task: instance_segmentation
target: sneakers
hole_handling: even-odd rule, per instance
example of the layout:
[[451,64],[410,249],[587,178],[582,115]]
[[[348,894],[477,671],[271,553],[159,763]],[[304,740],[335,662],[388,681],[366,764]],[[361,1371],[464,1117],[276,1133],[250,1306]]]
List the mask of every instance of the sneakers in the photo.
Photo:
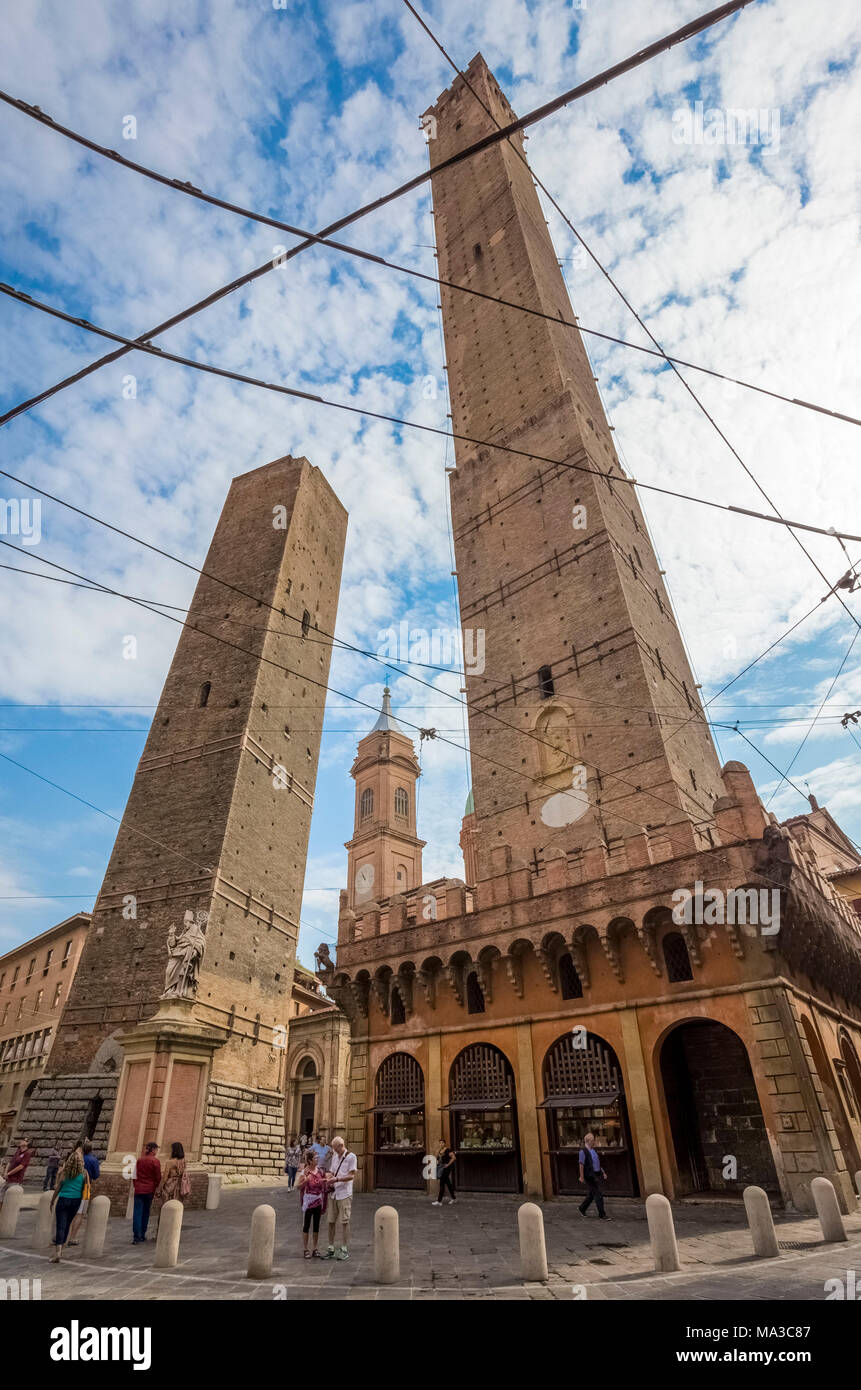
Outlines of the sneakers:
[[349,1258],[349,1254],[346,1247],[342,1246],[339,1250],[335,1252],[333,1258],[340,1260],[345,1260]]
[[330,1245],[324,1258],[330,1260],[336,1258],[336,1254],[334,1245]]
[[442,1203],[438,1200],[434,1200],[430,1205],[438,1207],[442,1205]]

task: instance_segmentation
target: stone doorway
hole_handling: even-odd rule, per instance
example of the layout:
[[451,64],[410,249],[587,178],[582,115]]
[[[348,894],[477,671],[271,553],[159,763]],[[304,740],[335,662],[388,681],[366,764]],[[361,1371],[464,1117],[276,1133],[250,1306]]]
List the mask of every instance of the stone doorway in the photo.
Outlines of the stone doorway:
[[746,1048],[736,1033],[714,1020],[695,1020],[676,1026],[662,1043],[660,1063],[670,1134],[678,1176],[676,1196],[704,1193],[741,1195],[746,1186],[756,1185],[777,1196],[779,1187],[768,1137]]

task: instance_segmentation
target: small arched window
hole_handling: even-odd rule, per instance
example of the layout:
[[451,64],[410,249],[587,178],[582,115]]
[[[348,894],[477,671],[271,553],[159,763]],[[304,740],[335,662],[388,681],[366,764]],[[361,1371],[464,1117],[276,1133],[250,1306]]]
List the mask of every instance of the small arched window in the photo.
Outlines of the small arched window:
[[567,999],[581,998],[583,994],[582,983],[570,953],[566,952],[559,959],[559,973],[562,998]]
[[199,693],[199,707],[204,707],[207,705],[211,689],[211,682],[207,681],[201,685]]
[[670,932],[663,938],[662,947],[668,978],[670,982],[688,981],[693,979],[692,969],[687,946],[681,933],[675,932]]
[[304,1064],[302,1070],[302,1078],[312,1079],[317,1076],[317,1070],[315,1062],[311,1057]]
[[361,793],[360,806],[360,816],[362,820],[369,818],[373,814],[374,804],[374,794],[372,788],[367,788]]
[[542,699],[547,699],[553,696],[555,692],[555,688],[552,673],[552,668],[549,666],[542,666],[538,672],[538,682],[539,692]]
[[469,1014],[485,1012],[485,1001],[483,993],[475,971],[471,971],[467,979],[467,1005]]
[[307,636],[309,630],[311,625],[311,615],[308,610],[304,610],[301,622],[301,633],[303,638]]
[[405,1022],[405,1007],[399,989],[394,987],[391,994],[391,1022],[394,1026]]
[[402,787],[398,787],[395,792],[394,801],[394,808],[396,816],[403,818],[407,818],[409,807],[409,799],[407,790]]

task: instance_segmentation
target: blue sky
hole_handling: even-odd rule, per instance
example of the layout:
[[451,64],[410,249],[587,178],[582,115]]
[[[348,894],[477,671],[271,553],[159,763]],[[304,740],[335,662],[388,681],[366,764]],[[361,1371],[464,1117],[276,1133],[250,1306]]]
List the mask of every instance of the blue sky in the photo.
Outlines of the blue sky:
[[[527,150],[533,165],[669,351],[794,395],[858,414],[859,59],[861,16],[851,0],[833,0],[826,13],[799,0],[759,1],[734,21],[666,55],[532,130]],[[42,0],[6,18],[0,85],[96,140],[175,177],[302,226],[320,227],[427,166],[419,115],[451,80],[446,64],[399,0],[330,4],[132,2]],[[319,464],[351,513],[338,636],[376,651],[388,626],[455,627],[444,470],[452,455],[444,440],[252,390],[140,356],[106,368],[2,430],[2,466],[194,563],[202,563],[230,477],[289,451]],[[265,259],[291,238],[163,189],[76,147],[6,106],[0,109],[0,280],[132,337]],[[176,626],[118,600],[0,569],[0,752],[119,817],[177,637]],[[444,428],[447,409],[434,287],[316,248],[164,336],[167,349]],[[706,698],[822,598],[828,586],[783,529],[644,493],[644,505]],[[700,13],[701,0],[589,0],[589,4],[436,0],[422,11],[462,67],[481,49],[521,113]],[[0,951],[93,903],[113,840],[114,823],[5,761],[0,764]],[[635,477],[760,510],[763,499],[674,378],[637,354],[586,339],[623,458]],[[785,514],[861,532],[856,429],[690,374],[705,403]],[[857,630],[833,597],[711,708],[784,769],[793,757]],[[333,695],[326,715],[299,958],[334,936],[353,808],[348,766],[371,715]],[[193,590],[194,574],[47,502],[38,545],[0,562],[43,571],[40,555],[131,593],[183,606]],[[103,353],[101,341],[5,299],[0,304],[0,403],[6,408]],[[860,640],[791,772],[861,841],[860,751],[835,717],[861,705]],[[457,837],[468,782],[462,752],[436,742],[424,748],[421,806],[426,878],[462,872]],[[430,200],[423,189],[350,228],[348,241],[432,272]],[[640,342],[642,333],[555,214],[547,212],[580,322]],[[776,146],[675,143],[673,113],[697,102],[780,113]],[[407,720],[461,734],[457,675],[432,673],[433,691],[397,675],[394,702]],[[336,652],[331,683],[362,700],[378,701],[383,672],[372,661]],[[718,729],[721,756],[747,762],[766,800],[780,779],[744,738]],[[832,584],[848,565],[836,541],[811,539],[811,553]],[[806,809],[797,792],[783,783],[771,804],[781,817]],[[123,121],[131,114],[138,138],[123,142]],[[135,660],[122,657],[128,635],[138,640]],[[0,496],[28,496],[4,479]]]

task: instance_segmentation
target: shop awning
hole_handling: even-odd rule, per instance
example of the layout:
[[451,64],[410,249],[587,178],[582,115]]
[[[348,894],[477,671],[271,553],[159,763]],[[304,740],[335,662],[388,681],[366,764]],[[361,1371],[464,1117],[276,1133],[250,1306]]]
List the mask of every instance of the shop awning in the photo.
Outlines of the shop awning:
[[611,1104],[618,1100],[620,1092],[616,1091],[608,1093],[564,1095],[550,1096],[536,1107],[540,1109],[586,1108]]
[[425,1110],[424,1102],[419,1103],[405,1104],[395,1104],[377,1105],[368,1109],[365,1113],[371,1114],[382,1113],[412,1113]]
[[494,1097],[489,1099],[471,1100],[465,1100],[444,1105],[439,1108],[444,1111],[467,1111],[496,1110],[505,1108],[512,1103],[512,1097]]

